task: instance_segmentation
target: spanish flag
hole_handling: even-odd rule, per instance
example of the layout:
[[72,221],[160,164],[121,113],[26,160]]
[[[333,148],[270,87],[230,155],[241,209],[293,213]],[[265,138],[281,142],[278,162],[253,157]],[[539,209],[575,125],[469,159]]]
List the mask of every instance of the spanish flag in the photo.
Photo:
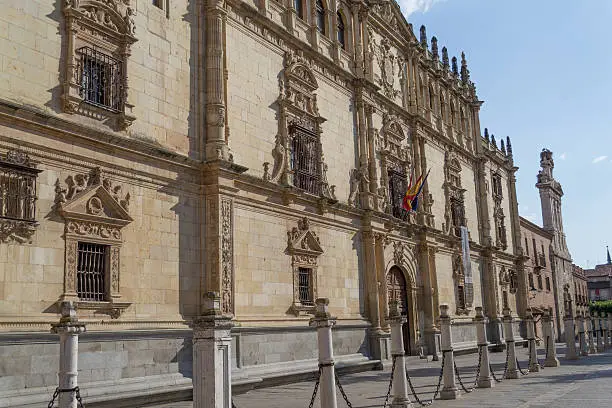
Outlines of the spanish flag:
[[429,170],[424,178],[422,174],[416,181],[413,186],[411,178],[410,184],[405,195],[403,199],[403,208],[408,212],[412,211],[416,211],[418,206],[418,198],[422,191],[425,182],[429,174]]

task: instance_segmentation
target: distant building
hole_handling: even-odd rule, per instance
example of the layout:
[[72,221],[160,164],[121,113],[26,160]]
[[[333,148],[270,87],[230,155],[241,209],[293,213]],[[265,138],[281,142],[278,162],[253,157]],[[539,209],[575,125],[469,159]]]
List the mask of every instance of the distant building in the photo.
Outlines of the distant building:
[[520,216],[520,222],[521,238],[525,257],[524,266],[528,281],[527,288],[527,303],[538,323],[536,325],[536,336],[541,337],[541,322],[538,318],[547,310],[550,312],[556,325],[557,323],[557,309],[555,306],[555,299],[558,289],[555,283],[556,281],[552,267],[551,257],[552,253],[551,243],[554,235],[550,232]]
[[588,281],[588,293],[590,301],[607,300],[612,300],[612,260],[610,256],[609,250],[607,247],[607,260],[606,264],[596,265],[594,269],[588,269],[584,271]]
[[574,297],[575,310],[576,314],[580,313],[583,314],[588,311],[589,297],[587,286],[587,278],[584,269],[576,265],[573,265],[573,275]]

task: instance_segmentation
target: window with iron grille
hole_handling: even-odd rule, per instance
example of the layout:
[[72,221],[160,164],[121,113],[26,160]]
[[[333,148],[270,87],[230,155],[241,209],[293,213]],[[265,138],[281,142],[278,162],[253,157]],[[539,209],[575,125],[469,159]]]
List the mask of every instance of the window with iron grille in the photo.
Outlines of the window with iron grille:
[[313,132],[300,126],[294,125],[289,128],[292,137],[291,162],[293,173],[294,186],[317,196],[321,194],[321,187],[320,166],[319,161],[321,156],[319,146],[319,141],[317,135]]
[[32,170],[0,161],[0,218],[17,221],[24,221],[34,223],[36,220],[36,184],[37,172]]
[[299,300],[302,305],[314,305],[313,293],[312,274],[312,269],[308,268],[304,268],[300,267],[298,274],[298,284]]
[[451,197],[450,201],[451,205],[452,224],[455,229],[455,234],[460,237],[460,227],[465,225],[465,211],[464,204],[463,200],[456,197]]
[[317,29],[320,33],[324,35],[326,34],[325,25],[325,18],[326,12],[322,0],[316,0],[316,19]]
[[342,49],[346,49],[345,34],[345,25],[343,15],[338,10],[337,15],[337,37]]
[[390,196],[392,207],[392,212],[393,216],[404,220],[407,219],[408,213],[403,207],[403,199],[407,190],[407,178],[405,173],[392,169],[388,169],[388,175]]
[[106,301],[106,288],[107,284],[106,280],[107,258],[108,246],[94,243],[78,242],[78,249],[77,272],[77,292],[78,296],[81,300],[92,301]]
[[123,77],[121,61],[115,59],[93,48],[87,47],[83,47],[77,50],[77,54],[80,56],[78,70],[80,77],[80,95],[85,102],[117,112],[121,111],[123,107],[123,87],[122,83]]

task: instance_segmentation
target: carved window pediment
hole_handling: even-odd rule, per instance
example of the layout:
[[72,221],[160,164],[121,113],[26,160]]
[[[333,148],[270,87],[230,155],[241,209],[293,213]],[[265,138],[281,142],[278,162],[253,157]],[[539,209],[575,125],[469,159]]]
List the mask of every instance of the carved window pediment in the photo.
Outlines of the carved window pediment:
[[[67,178],[65,187],[57,179],[56,188],[55,208],[65,221],[65,231],[64,238],[66,243],[65,260],[64,292],[59,301],[73,300],[79,309],[90,310],[109,315],[115,319],[132,303],[120,301],[120,250],[122,243],[122,229],[133,220],[128,212],[130,199],[129,193],[124,193],[122,185],[116,185],[97,168],[86,174],[78,174]],[[82,283],[79,278],[83,265],[91,261],[82,251],[80,247],[83,243],[97,245],[104,263],[104,268],[98,272],[100,281],[100,299],[93,301],[80,297],[79,292]]]

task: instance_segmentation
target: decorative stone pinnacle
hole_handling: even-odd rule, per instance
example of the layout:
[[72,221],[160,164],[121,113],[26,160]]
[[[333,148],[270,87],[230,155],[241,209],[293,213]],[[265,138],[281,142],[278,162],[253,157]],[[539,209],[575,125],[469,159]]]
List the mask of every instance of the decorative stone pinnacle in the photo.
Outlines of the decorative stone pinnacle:
[[445,303],[443,303],[439,305],[440,313],[440,318],[449,318],[449,314],[448,313],[449,309],[449,305]]
[[449,66],[449,60],[447,47],[446,49],[445,45],[442,49],[442,61],[443,65],[447,70]]
[[451,61],[452,63],[452,73],[456,76],[460,75],[459,74],[458,66],[457,62],[457,58],[455,57],[453,57]]
[[496,149],[497,147],[497,145],[496,140],[494,135],[492,133],[491,138],[491,143]]
[[425,48],[426,49],[428,48],[427,37],[425,24],[420,27],[420,40],[421,46]]
[[467,63],[464,52],[462,52],[461,57],[461,78],[462,82],[466,84],[469,82],[470,78],[469,71],[467,67]]
[[318,298],[315,302],[315,317],[320,318],[327,318],[327,319],[331,318],[331,314],[329,312],[329,298]]
[[485,128],[484,131],[484,136],[487,142],[490,142],[490,140],[488,128]]
[[436,37],[434,35],[431,40],[432,51],[432,55],[434,60],[437,61],[439,60],[438,47],[438,41]]
[[504,155],[506,155],[506,151],[504,142],[503,137],[500,141],[500,149]]
[[508,135],[506,138],[506,143],[507,153],[510,157],[511,156],[513,155],[511,141]]

